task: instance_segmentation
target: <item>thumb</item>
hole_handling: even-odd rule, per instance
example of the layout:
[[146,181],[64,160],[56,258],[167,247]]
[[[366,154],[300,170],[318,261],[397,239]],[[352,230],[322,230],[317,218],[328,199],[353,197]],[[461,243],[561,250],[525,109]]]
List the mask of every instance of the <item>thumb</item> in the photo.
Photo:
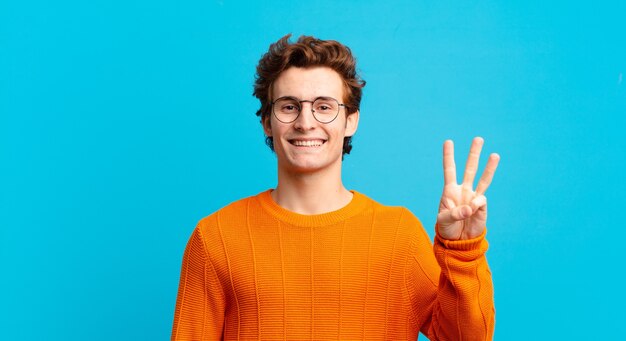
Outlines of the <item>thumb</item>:
[[447,225],[455,222],[461,220],[468,218],[472,213],[472,208],[468,205],[462,205],[449,210],[443,211],[438,214],[437,218],[437,222],[440,224]]

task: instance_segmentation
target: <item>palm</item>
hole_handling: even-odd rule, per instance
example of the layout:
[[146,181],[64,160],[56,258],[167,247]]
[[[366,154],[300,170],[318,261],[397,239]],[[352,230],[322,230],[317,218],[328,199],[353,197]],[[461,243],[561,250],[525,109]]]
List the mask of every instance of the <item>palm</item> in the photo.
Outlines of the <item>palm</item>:
[[437,232],[442,238],[453,240],[476,238],[482,234],[486,226],[487,214],[487,201],[484,194],[491,182],[499,161],[499,154],[491,154],[484,171],[475,189],[473,189],[474,178],[477,172],[480,153],[483,143],[483,139],[478,137],[473,140],[467,162],[462,184],[457,184],[456,175],[456,168],[454,160],[454,149],[452,141],[445,141],[444,146],[444,188],[439,207],[439,213],[437,217]]

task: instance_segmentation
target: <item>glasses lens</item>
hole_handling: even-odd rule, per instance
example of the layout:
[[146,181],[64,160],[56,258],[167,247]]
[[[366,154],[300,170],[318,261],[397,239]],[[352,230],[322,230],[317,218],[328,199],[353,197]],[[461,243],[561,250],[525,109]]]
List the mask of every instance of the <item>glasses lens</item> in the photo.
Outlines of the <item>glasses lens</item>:
[[295,121],[298,116],[300,112],[300,104],[297,100],[290,98],[282,98],[277,100],[274,104],[274,113],[277,119],[282,122],[287,123]]
[[320,122],[324,123],[328,123],[334,120],[337,116],[339,112],[339,104],[337,100],[333,98],[325,97],[320,97],[314,101],[313,105],[314,115],[316,119]]

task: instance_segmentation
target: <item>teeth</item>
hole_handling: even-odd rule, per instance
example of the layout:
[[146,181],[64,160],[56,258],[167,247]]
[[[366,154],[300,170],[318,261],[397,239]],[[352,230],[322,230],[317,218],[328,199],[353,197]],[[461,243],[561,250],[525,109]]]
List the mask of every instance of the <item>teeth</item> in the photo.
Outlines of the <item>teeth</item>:
[[312,147],[320,146],[324,143],[323,142],[322,140],[309,140],[305,141],[301,140],[294,140],[292,143],[297,146],[301,146]]

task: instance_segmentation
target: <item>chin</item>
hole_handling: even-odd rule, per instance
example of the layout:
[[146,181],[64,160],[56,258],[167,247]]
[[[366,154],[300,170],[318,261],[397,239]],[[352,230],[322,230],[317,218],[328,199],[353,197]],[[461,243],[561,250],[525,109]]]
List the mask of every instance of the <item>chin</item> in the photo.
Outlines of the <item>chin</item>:
[[292,172],[307,174],[313,173],[329,169],[331,169],[336,166],[341,167],[341,158],[333,161],[331,160],[322,160],[318,157],[314,160],[309,159],[309,160],[300,157],[293,159],[287,161],[285,166]]
[[305,163],[301,162],[288,162],[288,164],[286,168],[290,170],[291,172],[300,173],[313,173],[321,170],[328,167],[328,165],[312,163],[309,162]]

